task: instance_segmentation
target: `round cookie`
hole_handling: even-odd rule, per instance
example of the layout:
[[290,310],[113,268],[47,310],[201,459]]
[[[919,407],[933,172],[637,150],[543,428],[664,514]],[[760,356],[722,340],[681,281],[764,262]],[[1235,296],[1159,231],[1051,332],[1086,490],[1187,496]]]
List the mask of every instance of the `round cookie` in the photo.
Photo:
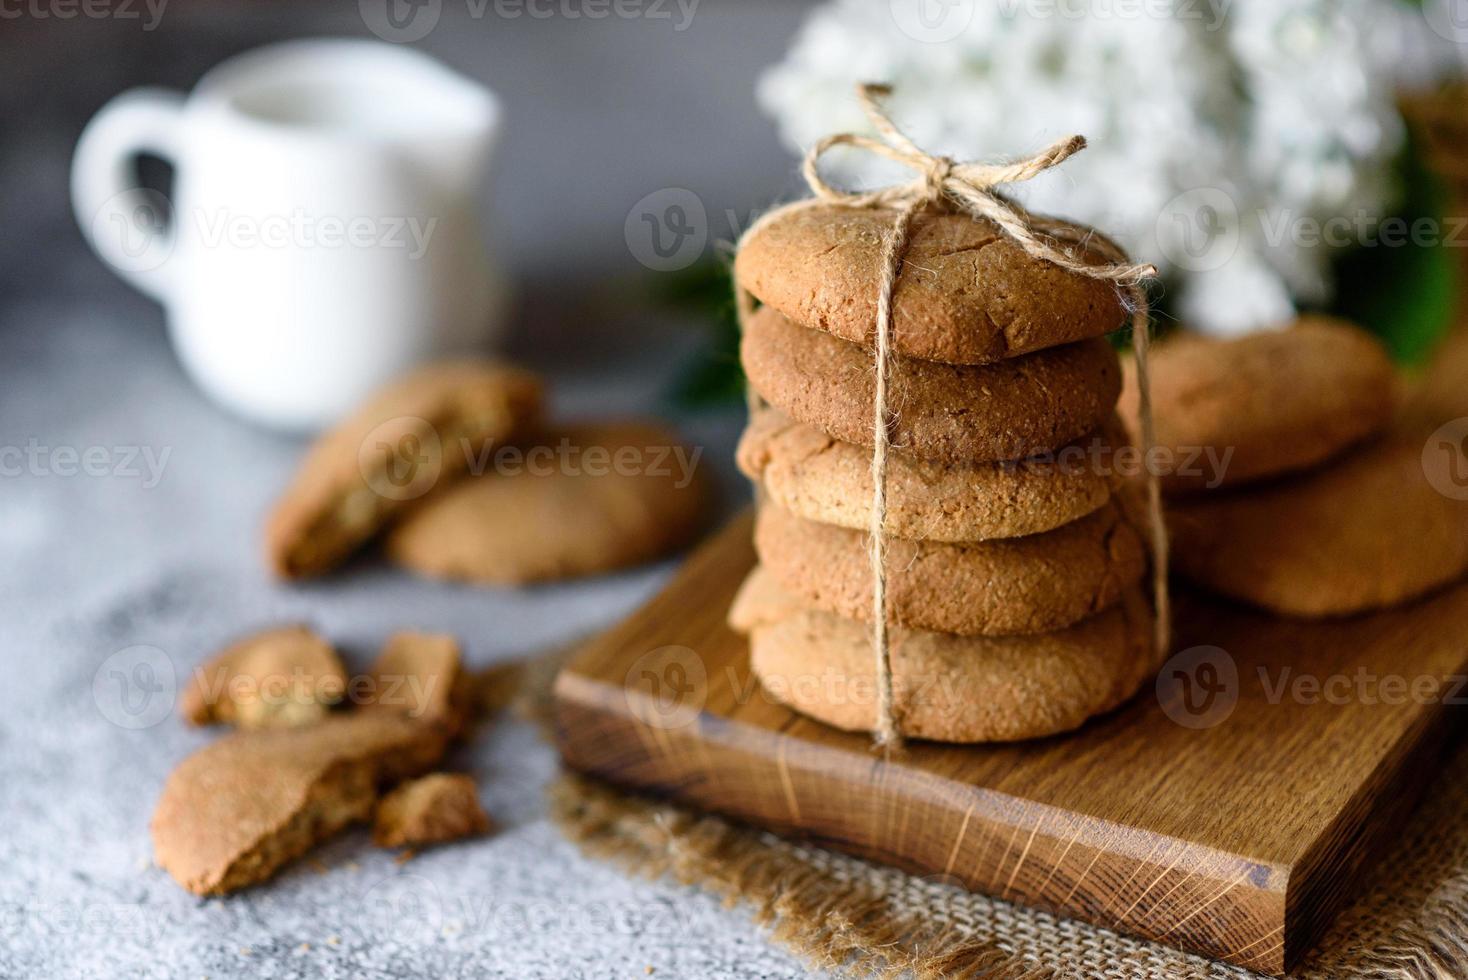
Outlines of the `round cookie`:
[[[1114,500],[1088,516],[1043,534],[959,545],[892,538],[887,541],[886,603],[888,623],[924,630],[967,635],[1001,635],[1044,632],[1064,628],[1117,602],[1125,589],[1140,580],[1147,563],[1142,540]],[[814,606],[850,618],[870,620],[873,588],[866,533],[801,519],[767,502],[756,517],[755,546],[761,561],[781,585]]]
[[[967,464],[945,464],[894,454],[888,459],[886,529],[889,535],[915,540],[967,542],[1016,537],[1047,531],[1083,517],[1104,505],[1111,495],[1113,466],[1108,466],[1114,447],[1126,441],[1114,419],[1094,434],[1049,455],[1020,461]],[[743,473],[762,487],[769,501],[807,520],[864,530],[869,526],[873,485],[870,450],[835,439],[811,427],[790,420],[775,409],[757,408],[739,444],[735,459]]]
[[[1071,730],[1124,702],[1156,669],[1150,650],[1150,612],[1139,588],[1130,588],[1117,605],[1064,630],[1028,636],[967,637],[895,628],[889,634],[895,721],[905,737],[958,743],[1008,741],[1041,737]],[[865,624],[805,606],[783,595],[767,573],[758,568],[749,576],[731,611],[731,626],[749,634],[752,670],[770,694],[793,709],[835,727],[851,731],[874,731],[876,719],[876,687],[871,632]]]
[[389,534],[386,547],[393,560],[426,576],[515,585],[603,572],[650,560],[686,544],[701,526],[708,507],[707,483],[695,465],[699,456],[687,452],[675,436],[660,426],[635,422],[579,425],[550,435],[538,446],[515,451],[483,476],[455,484],[427,500]]
[[1424,439],[1404,434],[1388,438],[1321,469],[1263,487],[1210,495],[1170,504],[1168,514],[1174,566],[1181,575],[1206,588],[1282,614],[1307,617],[1344,615],[1404,602],[1458,578],[1468,571],[1468,502],[1442,493],[1436,487],[1454,488],[1452,466],[1462,461],[1459,454],[1424,452]]
[[[1019,459],[1057,449],[1097,429],[1111,414],[1122,384],[1117,356],[1104,339],[1091,339],[985,366],[963,367],[894,356],[889,377],[890,436],[893,448],[922,458],[952,463]],[[875,376],[873,352],[824,332],[801,327],[767,306],[749,316],[741,343],[741,359],[751,386],[766,400],[790,416],[845,442],[871,446]]]
[[[1170,450],[1171,462],[1161,481],[1166,492],[1177,493],[1241,484],[1314,466],[1389,426],[1395,407],[1396,375],[1387,354],[1372,336],[1344,321],[1307,315],[1288,328],[1224,341],[1190,334],[1177,336],[1157,345],[1149,359],[1156,446]],[[1119,412],[1135,433],[1138,408],[1134,363],[1129,362]]]
[[[1114,285],[1069,272],[1028,255],[986,219],[928,210],[915,219],[894,294],[892,340],[896,351],[907,356],[955,364],[983,364],[1100,335],[1121,327],[1127,315]],[[764,222],[741,246],[733,271],[740,286],[793,321],[860,344],[873,345],[883,245],[892,232],[895,211],[811,205]],[[1094,230],[1050,221],[1045,228],[1063,247],[1076,247],[1084,259],[1098,265],[1105,262]]]

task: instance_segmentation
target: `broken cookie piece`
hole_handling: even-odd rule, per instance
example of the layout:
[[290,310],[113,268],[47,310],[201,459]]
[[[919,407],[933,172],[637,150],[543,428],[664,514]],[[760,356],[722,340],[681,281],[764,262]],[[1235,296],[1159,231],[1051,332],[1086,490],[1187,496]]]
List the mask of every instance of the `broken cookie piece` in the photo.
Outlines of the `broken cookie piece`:
[[295,578],[321,574],[335,567],[429,489],[460,476],[485,448],[515,437],[538,420],[541,403],[541,382],[531,373],[491,361],[463,360],[424,366],[384,388],[357,412],[317,441],[269,518],[265,534],[268,562],[280,577]]
[[157,863],[185,888],[197,895],[220,895],[263,881],[283,865],[351,823],[370,819],[381,787],[433,769],[442,756],[448,739],[440,730],[385,711],[334,716],[306,728],[236,732],[190,755],[169,776],[150,825]]
[[194,669],[180,696],[180,711],[194,725],[229,724],[244,728],[292,727],[313,724],[325,718],[331,706],[341,699],[347,682],[344,667],[329,643],[305,625],[293,625],[260,632],[239,640],[207,662]]
[[489,833],[493,823],[481,807],[473,778],[463,774],[435,773],[402,784],[382,798],[377,807],[373,831],[374,842],[382,847],[416,846],[444,842]]
[[452,635],[404,631],[392,635],[369,670],[363,687],[354,693],[354,699],[363,709],[398,715],[422,723],[429,724],[450,735],[459,733],[466,721],[472,695],[472,679],[462,668],[458,642]]

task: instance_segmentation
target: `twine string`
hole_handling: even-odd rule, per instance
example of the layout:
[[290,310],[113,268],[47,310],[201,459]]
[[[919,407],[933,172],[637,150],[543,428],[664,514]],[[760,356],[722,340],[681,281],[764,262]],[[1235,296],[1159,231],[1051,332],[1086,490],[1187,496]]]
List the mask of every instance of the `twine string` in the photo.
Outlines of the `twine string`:
[[[997,190],[1000,185],[1025,182],[1058,165],[1087,146],[1080,135],[1067,136],[1030,157],[997,164],[959,161],[925,152],[900,131],[879,103],[891,90],[887,85],[863,84],[857,88],[858,101],[879,136],[844,133],[828,135],[813,145],[804,158],[801,171],[814,197],[768,212],[742,235],[746,240],[771,220],[821,203],[857,209],[891,208],[897,210],[882,255],[875,328],[875,387],[873,413],[872,494],[869,553],[873,582],[873,637],[878,699],[876,744],[889,750],[902,744],[894,698],[886,610],[885,528],[887,501],[886,488],[891,420],[888,403],[894,292],[903,266],[915,216],[926,207],[944,208],[991,221],[1003,234],[1032,257],[1080,276],[1115,283],[1132,318],[1132,335],[1139,389],[1140,443],[1144,460],[1150,460],[1154,436],[1147,365],[1150,321],[1145,284],[1156,277],[1155,266],[1131,263],[1123,251],[1103,236],[1089,235],[1084,242],[1102,261],[1095,263],[1081,259],[1073,227],[1033,214]],[[865,192],[846,191],[829,184],[818,170],[821,156],[840,145],[871,153],[918,173],[912,181]],[[1170,607],[1166,584],[1168,548],[1157,472],[1146,466],[1146,503],[1156,619],[1154,656],[1160,657],[1170,639]],[[740,289],[741,321],[753,301]]]
[[1145,474],[1146,510],[1152,571],[1154,626],[1153,662],[1159,666],[1167,654],[1171,638],[1171,609],[1167,586],[1169,573],[1169,542],[1164,518],[1158,469],[1151,461],[1151,450],[1155,443],[1155,429],[1151,403],[1148,358],[1150,343],[1150,313],[1144,288],[1139,283],[1125,287],[1124,296],[1132,317],[1132,343],[1137,376],[1139,433]]
[[[887,503],[886,484],[890,438],[888,407],[888,387],[890,372],[890,329],[879,328],[876,333],[872,473],[873,493],[869,527],[869,553],[873,576],[873,647],[877,657],[876,681],[877,693],[877,744],[883,747],[899,747],[901,739],[895,714],[886,610],[885,533]],[[892,231],[884,246],[882,261],[883,273],[879,288],[877,322],[890,324],[895,287],[905,255],[913,218],[926,201],[915,197],[899,209]]]

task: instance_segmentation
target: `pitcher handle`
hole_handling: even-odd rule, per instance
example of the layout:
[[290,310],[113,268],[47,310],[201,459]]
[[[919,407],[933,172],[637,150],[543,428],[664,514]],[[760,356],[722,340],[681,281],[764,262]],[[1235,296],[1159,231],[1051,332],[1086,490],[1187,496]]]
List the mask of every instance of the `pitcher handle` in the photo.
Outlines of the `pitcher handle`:
[[144,151],[162,157],[176,167],[184,95],[159,88],[139,88],[122,93],[105,105],[86,125],[77,144],[71,167],[71,193],[74,212],[82,231],[94,251],[124,279],[159,302],[166,300],[169,280],[166,266],[174,248],[175,232],[167,199],[162,194],[136,186],[134,160]]

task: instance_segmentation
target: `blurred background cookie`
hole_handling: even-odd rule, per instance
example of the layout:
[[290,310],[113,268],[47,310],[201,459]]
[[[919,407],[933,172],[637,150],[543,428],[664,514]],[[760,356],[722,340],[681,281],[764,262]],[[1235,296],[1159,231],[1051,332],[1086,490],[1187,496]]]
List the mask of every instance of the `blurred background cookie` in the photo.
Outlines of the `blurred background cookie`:
[[[1301,616],[1345,615],[1410,600],[1462,576],[1468,567],[1468,474],[1452,472],[1461,456],[1425,452],[1422,438],[1404,433],[1376,443],[1322,468],[1265,486],[1172,502],[1167,510],[1177,573],[1206,588],[1283,614]],[[1458,487],[1457,495],[1443,492]]]
[[[1386,428],[1392,421],[1398,385],[1396,372],[1380,342],[1356,326],[1333,318],[1307,315],[1285,329],[1225,340],[1183,333],[1157,344],[1149,359],[1156,445],[1166,452],[1162,485],[1170,493],[1244,484],[1317,465]],[[1134,363],[1129,361],[1118,411],[1136,434],[1138,406]]]
[[397,563],[426,576],[493,584],[519,585],[609,571],[657,558],[686,544],[709,516],[709,483],[699,468],[700,451],[688,448],[668,429],[649,422],[623,421],[577,425],[549,433],[533,445],[504,447],[486,472],[434,495],[404,519],[387,537],[386,550]]
[[265,532],[266,551],[272,569],[283,577],[300,577],[327,572],[378,533],[389,520],[436,486],[459,477],[469,466],[471,453],[522,434],[539,420],[542,384],[531,373],[495,362],[467,360],[436,364],[417,369],[383,389],[353,415],[316,441],[300,465],[295,478],[270,514]]
[[1406,424],[1420,426],[1427,432],[1456,419],[1468,417],[1468,329],[1461,329],[1444,339],[1404,400],[1403,415]]

